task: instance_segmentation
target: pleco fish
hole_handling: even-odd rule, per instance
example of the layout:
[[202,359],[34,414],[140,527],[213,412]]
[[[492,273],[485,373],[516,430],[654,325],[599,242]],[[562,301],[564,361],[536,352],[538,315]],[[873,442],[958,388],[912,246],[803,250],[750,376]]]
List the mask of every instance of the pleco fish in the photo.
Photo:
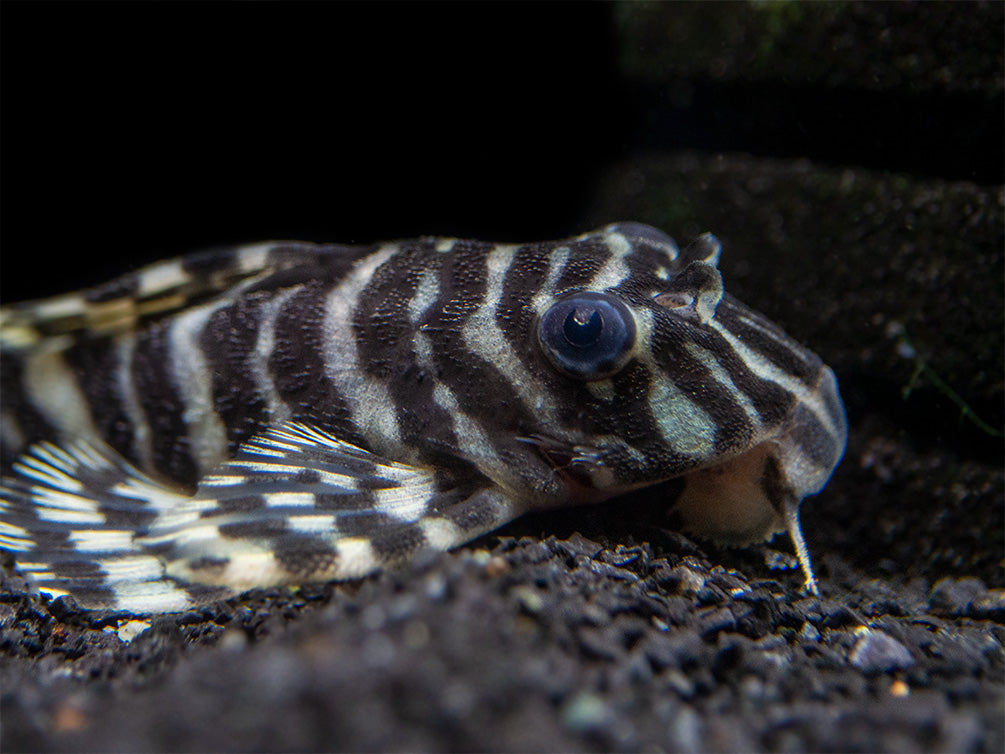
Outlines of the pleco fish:
[[431,237],[361,247],[278,242],[218,250],[151,266],[81,293],[3,307],[0,322],[0,433],[4,473],[0,496],[0,546],[41,592],[73,596],[82,607],[146,613],[175,612],[257,587],[354,578],[407,559],[422,548],[446,549],[460,545],[528,511],[594,502],[679,476],[685,481],[675,504],[686,530],[722,543],[749,544],[789,530],[811,591],[817,589],[797,520],[800,501],[823,488],[843,453],[848,429],[833,371],[772,323],[723,292],[717,238],[704,234],[681,252],[667,234],[639,223],[622,223],[562,241],[509,245]]

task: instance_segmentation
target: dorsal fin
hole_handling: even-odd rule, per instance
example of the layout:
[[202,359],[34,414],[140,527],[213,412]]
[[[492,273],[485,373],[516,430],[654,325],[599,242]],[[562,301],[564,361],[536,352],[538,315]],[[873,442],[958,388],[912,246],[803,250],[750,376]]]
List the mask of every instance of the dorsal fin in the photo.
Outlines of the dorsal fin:
[[312,277],[326,277],[326,266],[338,267],[342,257],[355,258],[354,252],[369,247],[353,247],[295,242],[267,242],[235,247],[224,247],[150,265],[93,288],[52,298],[6,305],[0,311],[0,344],[9,349],[28,349],[44,338],[63,336],[86,337],[92,335],[107,335],[133,330],[140,322],[167,316],[221,295],[236,286],[267,287],[267,283],[281,287],[303,282]]

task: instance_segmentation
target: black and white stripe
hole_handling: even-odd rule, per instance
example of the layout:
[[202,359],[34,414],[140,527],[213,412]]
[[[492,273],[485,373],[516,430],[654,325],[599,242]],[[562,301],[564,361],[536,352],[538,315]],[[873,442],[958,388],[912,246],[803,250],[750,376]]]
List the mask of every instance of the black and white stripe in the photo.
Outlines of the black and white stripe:
[[[765,319],[722,292],[716,239],[708,235],[682,253],[662,232],[630,222],[557,242],[510,245],[432,238],[357,247],[284,242],[225,249],[152,266],[90,291],[4,309],[0,319],[3,458],[9,472],[0,501],[0,547],[14,551],[40,584],[70,592],[92,605],[168,611],[258,585],[357,576],[428,546],[451,547],[528,509],[593,499],[686,474],[690,480],[717,466],[758,491],[745,519],[769,533],[802,497],[822,488],[843,451],[847,427],[833,375],[818,358]],[[618,373],[591,382],[557,372],[538,347],[537,323],[557,298],[579,290],[618,296],[634,317],[637,339],[630,359]],[[729,527],[729,506],[720,483],[693,483],[685,492],[692,507],[725,511],[718,525]],[[39,439],[69,444],[73,452],[47,445],[10,464]]]

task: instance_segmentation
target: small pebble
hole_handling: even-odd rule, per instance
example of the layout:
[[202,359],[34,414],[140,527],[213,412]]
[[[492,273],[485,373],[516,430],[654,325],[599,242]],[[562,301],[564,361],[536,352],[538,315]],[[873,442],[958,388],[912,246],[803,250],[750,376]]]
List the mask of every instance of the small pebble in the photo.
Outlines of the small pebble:
[[68,733],[82,730],[88,725],[88,717],[85,712],[78,707],[71,704],[65,704],[58,707],[53,715],[52,724],[54,730],[60,733]]
[[586,692],[581,692],[568,702],[563,712],[563,722],[566,727],[575,732],[585,732],[602,728],[611,717],[609,709],[600,696]]
[[534,614],[539,613],[543,607],[543,601],[539,593],[533,587],[525,585],[521,585],[514,588],[511,593],[516,599],[520,605],[527,613]]
[[484,565],[485,572],[488,577],[493,578],[500,576],[509,569],[509,564],[504,558],[497,556],[492,556]]
[[681,751],[702,751],[707,749],[707,745],[703,738],[703,723],[698,714],[690,706],[681,706],[670,722],[668,730],[668,735],[674,749]]
[[712,608],[698,611],[698,616],[700,631],[703,637],[709,637],[724,631],[732,630],[736,628],[736,620],[734,614],[726,607],[720,608]]
[[805,622],[799,633],[799,636],[802,640],[815,642],[820,640],[820,632],[809,622]]
[[119,625],[116,634],[121,641],[128,644],[134,639],[149,628],[151,624],[149,620],[129,620]]
[[929,607],[935,614],[954,616],[965,616],[969,614],[972,603],[986,596],[987,589],[983,582],[975,578],[956,579],[952,578],[944,578],[937,582],[932,588],[929,598]]
[[914,665],[914,659],[909,650],[897,640],[880,631],[867,630],[858,640],[850,652],[849,659],[852,665],[867,673],[882,673],[907,669]]

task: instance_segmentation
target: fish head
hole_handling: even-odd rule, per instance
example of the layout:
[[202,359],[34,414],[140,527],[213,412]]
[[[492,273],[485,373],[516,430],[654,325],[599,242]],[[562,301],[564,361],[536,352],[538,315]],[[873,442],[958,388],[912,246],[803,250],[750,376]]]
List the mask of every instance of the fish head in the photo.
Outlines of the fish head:
[[722,243],[708,232],[681,250],[663,231],[637,223],[618,223],[581,236],[547,252],[552,257],[562,248],[562,269],[552,289],[538,292],[524,303],[534,314],[525,358],[543,404],[540,425],[521,435],[564,482],[571,501],[601,499],[682,476],[686,485],[676,504],[686,528],[720,541],[740,544],[762,539],[784,528],[785,508],[822,489],[843,453],[847,435],[846,419],[834,376],[817,355],[786,335],[777,325],[725,293],[719,263]]

